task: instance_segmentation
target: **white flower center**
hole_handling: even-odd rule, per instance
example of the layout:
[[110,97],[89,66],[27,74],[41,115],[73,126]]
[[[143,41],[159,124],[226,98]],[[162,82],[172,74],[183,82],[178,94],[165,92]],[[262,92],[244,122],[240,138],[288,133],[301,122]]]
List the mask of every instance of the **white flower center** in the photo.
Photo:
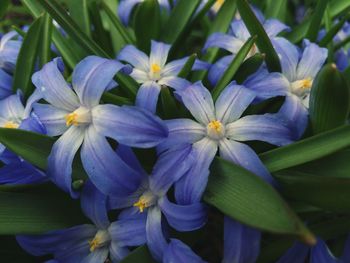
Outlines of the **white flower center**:
[[207,126],[207,136],[212,139],[215,140],[219,140],[223,138],[224,138],[226,132],[225,127],[221,122],[217,120],[214,120],[210,122],[209,123]]
[[70,126],[72,125],[76,126],[81,125],[86,125],[91,123],[91,110],[82,106],[75,110],[74,112],[70,113],[65,116],[66,124],[66,126]]
[[146,191],[139,199],[138,201],[133,204],[134,207],[138,207],[138,208],[141,214],[144,210],[144,209],[154,205],[157,201],[157,196],[156,196],[150,191]]
[[291,92],[299,97],[303,98],[304,97],[308,95],[310,93],[313,82],[313,79],[309,78],[305,78],[305,79],[295,81],[291,83]]
[[90,252],[94,252],[96,250],[94,249],[100,248],[108,244],[111,240],[110,234],[109,234],[107,230],[98,230],[94,238],[93,239],[89,241],[90,251]]
[[157,64],[155,63],[151,65],[149,75],[150,79],[154,80],[155,81],[159,80],[161,77],[161,72],[162,68]]

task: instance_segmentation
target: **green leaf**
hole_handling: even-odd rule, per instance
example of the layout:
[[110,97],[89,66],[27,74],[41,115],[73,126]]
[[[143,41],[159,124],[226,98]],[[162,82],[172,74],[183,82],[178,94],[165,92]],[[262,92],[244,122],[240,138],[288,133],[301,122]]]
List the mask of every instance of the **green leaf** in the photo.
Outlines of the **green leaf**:
[[26,99],[33,93],[34,87],[31,81],[31,77],[34,71],[35,64],[37,60],[37,56],[39,51],[39,45],[42,32],[43,17],[39,17],[32,24],[23,40],[23,41],[18,57],[14,74],[13,85],[13,90],[16,91],[20,89],[23,93]]
[[192,1],[184,0],[179,0],[176,4],[172,11],[170,16],[167,22],[162,30],[160,37],[161,40],[166,43],[173,44],[179,39],[181,35],[185,30],[191,20],[193,15],[197,9],[201,1],[199,0],[190,0]]
[[331,28],[323,38],[319,41],[319,45],[323,47],[327,46],[328,43],[332,42],[332,41],[334,37],[342,28],[344,24],[350,17],[350,13],[347,14],[347,15],[343,17],[340,21],[333,26]]
[[303,164],[320,158],[331,154],[349,146],[350,146],[350,125],[346,125],[336,129],[322,133],[294,143],[290,145],[285,146],[260,154],[261,159],[270,172],[274,172],[291,167]]
[[165,119],[170,119],[178,117],[177,115],[178,113],[178,108],[176,107],[176,103],[173,96],[172,97],[171,92],[169,88],[167,87],[162,87],[161,89],[160,96],[163,116],[161,116]]
[[281,72],[281,67],[278,55],[274,49],[272,44],[269,38],[262,25],[257,18],[246,0],[238,0],[237,5],[238,9],[243,20],[248,30],[252,36],[257,34],[257,45],[261,53],[265,53],[266,57],[266,63],[270,71],[274,71]]
[[311,122],[314,133],[320,133],[337,127],[345,124],[348,118],[350,107],[350,91],[347,82],[340,72],[336,68],[335,64],[331,64],[325,66],[318,74],[312,85],[310,100],[310,106],[309,110]]
[[141,246],[132,251],[128,256],[123,259],[120,263],[136,263],[140,262],[145,263],[155,263],[155,262],[152,257],[148,250],[147,246],[143,245],[144,246]]
[[312,174],[288,170],[284,170],[274,174],[280,185],[284,196],[293,200],[305,202],[312,205],[336,212],[350,212],[350,178],[342,178],[319,176]]
[[287,4],[288,4],[287,0],[267,0],[267,8],[265,14],[266,17],[269,18],[276,18],[282,21],[286,18]]
[[[91,37],[91,27],[88,9],[88,0],[75,0],[73,1],[68,1],[69,13],[71,17],[76,23],[79,27],[87,36]],[[94,11],[97,12],[97,10]]]
[[183,78],[187,78],[188,76],[191,72],[193,66],[197,58],[197,54],[192,54],[187,60],[185,64],[181,70],[178,75],[178,77]]
[[[0,128],[0,142],[6,146],[10,150],[16,154],[20,156],[25,160],[39,168],[43,170],[47,170],[47,157],[49,156],[52,147],[56,140],[51,137],[28,131],[18,129],[14,129]],[[73,164],[72,178],[77,179],[86,179],[86,174],[83,168],[80,163],[76,161]]]
[[328,0],[318,0],[317,3],[315,10],[311,18],[311,22],[310,22],[308,30],[306,36],[311,42],[315,42],[317,39],[318,35],[321,25],[322,19],[326,10],[328,2]]
[[0,3],[0,18],[2,18],[6,13],[11,3],[11,0],[2,0]]
[[146,0],[140,4],[137,8],[135,15],[134,25],[134,29],[137,41],[138,48],[148,53],[150,49],[151,40],[157,39],[160,32],[161,21],[160,8],[159,4],[157,0]]
[[274,233],[285,234],[289,234],[298,236],[307,243],[312,244],[315,242],[315,238],[293,211],[289,207],[274,188],[259,177],[241,167],[220,158],[216,158],[211,168],[211,173],[204,197],[205,202],[217,208],[225,214],[243,223],[256,228]]
[[50,61],[51,61],[51,45],[52,31],[53,23],[52,25],[52,20],[49,15],[45,13],[43,18],[41,47],[40,62],[41,67]]
[[239,68],[234,76],[234,78],[233,79],[237,81],[238,84],[240,84],[244,82],[247,78],[258,70],[264,61],[265,55],[258,53],[253,56],[245,60]]
[[70,227],[84,223],[87,221],[80,211],[79,203],[78,201],[74,201],[67,195],[54,186],[38,191],[27,191],[23,193],[18,193],[0,192],[0,235],[9,234],[13,235],[20,234],[40,234],[47,231],[61,229]]
[[113,104],[122,106],[123,105],[133,105],[133,102],[127,98],[115,95],[109,92],[105,92],[104,94],[103,92],[102,98],[103,102]]
[[252,38],[251,36],[234,57],[232,61],[221,78],[220,79],[214,88],[212,92],[212,96],[214,101],[218,98],[221,93],[225,88],[232,80],[237,71],[253,47],[257,38],[254,35]]

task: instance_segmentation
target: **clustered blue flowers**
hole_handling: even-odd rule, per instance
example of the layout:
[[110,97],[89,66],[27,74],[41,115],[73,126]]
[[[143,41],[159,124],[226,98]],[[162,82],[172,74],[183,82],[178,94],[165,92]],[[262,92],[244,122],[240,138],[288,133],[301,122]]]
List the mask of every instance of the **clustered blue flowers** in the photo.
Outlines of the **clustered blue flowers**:
[[[328,50],[305,39],[302,47],[298,47],[279,35],[283,31],[289,31],[289,27],[275,19],[265,19],[261,12],[255,8],[256,15],[266,31],[280,59],[282,71],[270,73],[264,64],[242,83],[231,81],[215,101],[206,85],[200,81],[192,83],[178,75],[190,57],[173,60],[169,58],[170,45],[152,39],[150,53],[146,54],[132,45],[124,46],[114,60],[91,55],[85,58],[75,67],[70,80],[65,77],[63,60],[59,56],[36,71],[31,79],[36,88],[24,106],[20,90],[14,95],[11,89],[16,62],[23,39],[15,32],[6,33],[0,41],[0,127],[26,130],[58,138],[49,154],[47,171],[42,171],[0,145],[0,159],[5,165],[0,168],[0,183],[5,184],[33,184],[51,181],[73,198],[80,198],[81,210],[92,223],[48,232],[41,235],[18,235],[17,240],[21,247],[34,256],[51,255],[53,259],[48,262],[119,262],[128,255],[133,248],[146,244],[153,258],[158,262],[206,262],[187,245],[171,235],[170,228],[182,232],[198,230],[204,226],[208,219],[208,206],[201,201],[207,185],[212,161],[216,155],[248,170],[278,189],[278,184],[259,158],[258,154],[245,142],[258,141],[277,146],[284,146],[300,139],[307,128],[310,92],[314,79],[327,60]],[[214,47],[225,50],[225,55],[212,64],[196,59],[191,70],[196,71],[208,70],[209,84],[216,85],[237,53],[250,37],[250,33],[238,14],[232,23],[228,33],[215,33],[210,36],[202,49],[203,53]],[[259,255],[261,232],[228,217],[224,217],[224,235],[223,262],[254,263]],[[322,239],[318,239],[317,244],[311,248],[297,241],[277,263],[304,262],[310,253],[310,262],[350,262],[350,239],[347,240],[345,252],[342,258],[336,260]],[[116,74],[127,74],[140,85],[134,105],[119,106],[105,103],[100,99],[103,93],[118,87],[119,83],[115,79]],[[172,88],[179,109],[184,112],[183,118],[164,119],[157,115],[158,99],[162,89]],[[269,99],[281,96],[285,98],[282,106],[276,113],[246,114],[248,107]],[[72,186],[72,164],[78,154],[87,176],[81,191]],[[143,0],[122,0],[118,10],[119,17],[125,26],[129,25],[133,8]],[[155,148],[157,160],[147,168],[141,164],[135,152],[136,148],[143,149]],[[337,65],[342,69],[348,64],[346,50],[341,50],[337,57]],[[345,24],[335,41],[349,35],[349,25]],[[167,0],[158,1],[165,12],[171,12],[171,6]],[[210,12],[214,17],[224,1],[217,1]],[[254,44],[246,59],[260,52],[258,47]],[[118,215],[111,222],[110,211],[118,211]]]

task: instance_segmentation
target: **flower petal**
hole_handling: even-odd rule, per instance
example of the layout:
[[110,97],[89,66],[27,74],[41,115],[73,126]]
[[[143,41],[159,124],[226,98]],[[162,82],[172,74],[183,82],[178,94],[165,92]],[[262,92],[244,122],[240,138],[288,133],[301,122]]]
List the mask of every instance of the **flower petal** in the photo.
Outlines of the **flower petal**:
[[326,244],[323,240],[319,239],[318,240],[317,245],[311,248],[310,259],[310,263],[335,263],[339,262],[332,254],[330,250],[328,248]]
[[123,69],[124,65],[119,62],[115,60],[107,59],[95,56],[88,56],[80,62],[76,66],[73,73],[72,80],[73,87],[77,94],[82,104],[88,108],[98,105],[102,94],[110,83],[117,72]]
[[187,80],[182,78],[171,76],[167,77],[165,77],[161,78],[158,82],[159,85],[164,85],[172,88],[176,90],[182,90],[186,88],[191,85],[191,84],[192,83]]
[[55,136],[63,134],[68,128],[66,124],[65,116],[70,113],[68,111],[57,108],[48,104],[39,104],[37,103],[33,105],[33,107],[34,111],[37,116],[46,129],[47,135],[51,136]]
[[142,148],[147,148],[152,147],[162,142],[168,135],[168,131],[166,125],[156,116],[147,111],[137,107],[125,106],[120,107],[112,105],[99,105],[92,110],[93,122],[97,131],[107,137],[112,138],[125,145]]
[[140,107],[148,110],[153,113],[157,112],[156,111],[158,99],[161,88],[159,84],[153,81],[149,81],[141,85],[138,91],[135,104]]
[[301,243],[297,242],[295,242],[295,244],[289,249],[287,251],[276,263],[304,263],[307,258],[309,251],[309,247]]
[[233,81],[224,89],[218,98],[215,104],[216,114],[216,118],[224,124],[232,122],[237,120],[243,113],[246,109],[252,102],[254,100],[255,96],[254,92],[251,91],[243,87],[244,86],[236,85]]
[[81,197],[81,206],[82,210],[87,217],[100,229],[106,229],[110,224],[107,213],[107,197],[103,194],[89,181],[85,182]]
[[260,244],[261,232],[258,230],[249,227],[235,221],[225,216],[224,223],[224,257],[222,263],[230,263],[234,262],[241,263],[252,263],[256,262],[258,256],[260,251]]
[[85,133],[85,138],[81,152],[81,158],[84,167],[94,185],[105,195],[110,195],[125,196],[133,192],[138,188],[141,179],[141,175],[126,164],[113,150],[105,138],[97,132],[93,126],[90,126]]
[[126,45],[120,52],[117,58],[119,60],[127,62],[137,69],[142,70],[140,71],[148,72],[150,68],[149,62],[149,58],[146,54],[139,50],[134,46],[130,45]]
[[163,254],[167,246],[167,242],[164,236],[162,228],[162,215],[160,209],[156,206],[155,206],[148,209],[148,212],[146,226],[147,244],[150,251],[152,255],[157,261],[162,262],[162,260]]
[[347,262],[350,261],[350,236],[348,236],[344,246],[343,255],[341,256],[341,260],[343,260],[343,262]]
[[193,167],[189,170],[187,174],[182,177],[175,185],[175,194],[176,200],[179,204],[183,205],[195,203],[200,201],[207,184],[209,173],[209,167],[212,161],[216,154],[217,150],[217,143],[212,140],[207,138],[203,138],[202,140],[193,144],[193,151],[196,161]]
[[114,241],[118,242],[118,246],[138,246],[142,245],[146,243],[146,217],[140,217],[136,219],[130,219],[130,218],[123,220],[119,220],[112,223],[108,229],[112,239],[112,243]]
[[172,203],[168,200],[166,196],[165,196],[159,200],[158,204],[163,213],[166,217],[169,224],[175,229],[179,231],[191,231],[196,230],[204,226],[207,220],[207,208],[204,204],[200,203],[195,203],[187,205],[179,205]]
[[[187,61],[188,61],[189,57],[184,57],[184,58],[171,61],[170,63],[166,64],[162,71],[162,76],[164,77],[173,76],[177,76],[183,68]],[[210,66],[210,64],[206,62],[196,59],[193,65],[192,70],[207,70]]]
[[17,123],[21,122],[24,116],[24,108],[19,95],[15,94],[8,97],[2,100],[0,100],[0,116],[5,119],[9,121],[13,121]]
[[118,242],[114,241],[112,241],[110,247],[110,256],[113,263],[119,262],[120,261],[127,256],[130,252],[128,248],[122,247],[119,246]]
[[289,27],[278,20],[276,19],[269,19],[265,21],[263,25],[265,30],[267,34],[270,38],[276,36],[283,31],[290,29]]
[[216,61],[210,68],[208,74],[208,79],[213,87],[214,87],[221,78],[228,67],[232,61],[234,57],[233,55],[228,55],[230,56],[225,56]]
[[52,61],[48,63],[39,71],[35,73],[32,77],[32,81],[35,86],[40,90],[42,95],[45,100],[57,108],[60,108],[72,112],[79,107],[79,101],[77,96],[69,86],[63,77],[59,69],[60,65],[58,64],[63,63],[61,59],[57,58]]
[[162,262],[173,262],[184,263],[188,262],[195,263],[206,263],[202,259],[193,252],[190,247],[189,247],[185,244],[179,240],[175,239],[171,239],[170,243],[164,253],[163,260]]
[[196,120],[205,125],[207,125],[211,121],[215,119],[214,110],[214,104],[210,92],[205,88],[201,82],[196,82],[196,83],[188,87],[179,93],[185,106],[189,110]]
[[241,166],[251,172],[259,176],[266,181],[272,184],[276,184],[273,178],[263,164],[255,152],[248,146],[244,144],[230,140],[225,139],[220,141],[219,149],[221,157],[236,164]]
[[150,61],[150,65],[156,64],[161,68],[163,68],[167,60],[168,54],[171,46],[167,44],[159,42],[152,40],[151,43]]
[[278,115],[268,114],[262,115],[249,115],[227,125],[226,128],[226,133],[229,138],[236,141],[252,141],[254,140],[267,142],[274,145],[280,146],[284,145],[289,144],[293,141],[292,134],[290,130],[278,117]]
[[22,161],[18,161],[2,166],[0,169],[0,184],[14,185],[35,184],[49,181],[45,174],[40,171],[30,164],[26,162]]
[[3,99],[12,94],[12,77],[4,71],[1,68],[0,71],[0,99]]
[[73,191],[71,187],[72,181],[71,177],[72,171],[72,163],[75,155],[82,143],[84,139],[84,128],[73,126],[71,126],[55,143],[48,158],[48,169],[47,171],[48,175],[52,181],[65,191],[70,193],[72,197],[77,197]]
[[230,35],[225,34],[221,33],[215,33],[211,35],[210,35],[208,39],[205,44],[204,49],[205,50],[211,47],[216,47],[224,49],[234,54],[236,54],[241,48],[244,44],[242,40]]
[[126,26],[129,22],[129,21],[132,11],[136,4],[137,4],[143,1],[141,0],[125,0],[120,2],[118,6],[118,15],[121,20],[122,23]]
[[101,262],[101,263],[105,262],[108,257],[109,249],[105,247],[94,250],[93,252],[89,253],[87,257],[83,258],[81,262],[88,263],[97,263]]

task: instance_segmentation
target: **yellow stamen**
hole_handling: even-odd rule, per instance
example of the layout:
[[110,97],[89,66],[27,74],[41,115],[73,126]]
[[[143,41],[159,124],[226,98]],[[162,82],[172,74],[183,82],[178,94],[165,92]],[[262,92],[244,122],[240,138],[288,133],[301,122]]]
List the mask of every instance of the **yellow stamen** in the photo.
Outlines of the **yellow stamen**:
[[155,63],[151,65],[151,69],[152,73],[159,73],[161,71],[161,67],[157,64],[155,64]]
[[306,89],[308,89],[312,87],[312,79],[310,78],[306,78],[308,79],[301,80],[301,88]]
[[220,133],[222,130],[222,124],[221,122],[217,120],[215,120],[211,121],[208,125],[208,128],[212,129],[210,130],[214,130],[218,133]]
[[139,208],[139,212],[142,213],[143,213],[144,210],[147,206],[148,208],[147,202],[142,196],[137,202],[133,204],[134,207],[138,207]]
[[74,113],[67,114],[65,117],[66,122],[66,126],[71,126],[72,124],[76,126],[78,125],[78,121],[77,120],[78,114],[73,112]]
[[19,127],[19,124],[16,123],[12,121],[7,121],[4,125],[3,127],[6,128],[10,128],[15,129]]
[[100,241],[98,237],[95,237],[93,240],[89,241],[90,251],[91,252],[92,252],[97,248],[99,247],[100,243]]

